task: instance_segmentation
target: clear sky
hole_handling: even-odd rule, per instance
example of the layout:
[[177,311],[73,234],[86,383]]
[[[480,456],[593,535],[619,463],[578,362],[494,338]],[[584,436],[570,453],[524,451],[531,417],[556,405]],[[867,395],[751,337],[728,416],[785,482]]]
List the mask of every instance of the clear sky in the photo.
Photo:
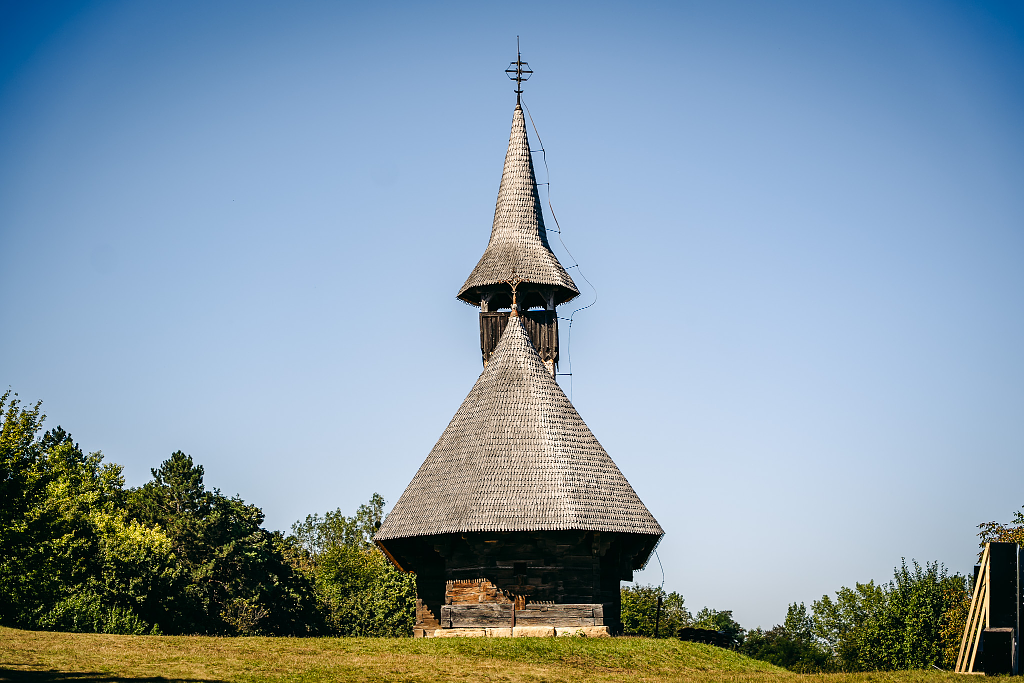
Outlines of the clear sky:
[[[514,57],[516,34],[535,73],[524,94],[547,150],[552,200],[570,249],[599,294],[598,304],[574,317],[571,351],[574,405],[668,533],[659,548],[667,589],[682,592],[691,608],[731,609],[746,627],[778,623],[790,601],[809,601],[856,581],[887,580],[903,556],[970,570],[979,521],[1009,520],[1024,496],[1024,4],[968,2],[808,2],[455,3],[3,2],[0,12],[0,380],[70,431],[86,450],[102,450],[136,486],[175,449],[205,465],[208,483],[264,508],[269,529],[285,529],[306,514],[340,507],[349,514],[375,491],[394,503],[481,372],[476,311],[454,298],[487,243],[515,99],[503,71]],[[654,559],[639,581],[662,582]]]

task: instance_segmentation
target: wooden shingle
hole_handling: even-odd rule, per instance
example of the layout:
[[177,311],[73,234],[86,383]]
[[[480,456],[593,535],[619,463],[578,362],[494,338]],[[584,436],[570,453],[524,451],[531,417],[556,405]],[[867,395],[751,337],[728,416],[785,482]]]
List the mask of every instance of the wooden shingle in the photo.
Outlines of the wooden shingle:
[[549,246],[522,107],[516,104],[510,138],[499,190],[489,243],[478,263],[458,293],[458,298],[475,305],[480,305],[481,291],[489,286],[512,281],[520,281],[537,285],[551,286],[555,293],[555,304],[561,304],[578,296],[579,292],[572,279],[561,265]]
[[380,528],[375,539],[381,540],[483,531],[592,530],[661,536],[664,532],[569,401],[534,349],[520,317],[512,316],[490,360],[456,414]]

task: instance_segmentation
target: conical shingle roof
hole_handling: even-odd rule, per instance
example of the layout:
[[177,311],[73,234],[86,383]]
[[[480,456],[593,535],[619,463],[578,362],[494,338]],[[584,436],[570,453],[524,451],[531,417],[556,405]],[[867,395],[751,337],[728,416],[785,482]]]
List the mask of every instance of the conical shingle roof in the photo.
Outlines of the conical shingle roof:
[[511,134],[500,185],[490,239],[486,250],[458,294],[458,298],[473,304],[480,304],[480,287],[517,280],[529,283],[552,286],[556,289],[555,304],[563,303],[577,296],[579,292],[574,283],[551,250],[548,242],[522,107],[517,104],[514,112]]
[[457,413],[375,535],[381,541],[418,536],[487,531],[592,530],[661,536],[663,531],[569,401],[536,352],[519,317],[512,316],[490,360]]

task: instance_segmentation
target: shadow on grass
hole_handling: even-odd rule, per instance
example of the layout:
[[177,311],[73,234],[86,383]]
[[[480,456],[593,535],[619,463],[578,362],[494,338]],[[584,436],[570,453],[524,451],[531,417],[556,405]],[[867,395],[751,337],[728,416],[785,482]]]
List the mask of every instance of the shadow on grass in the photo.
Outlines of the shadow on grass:
[[121,681],[129,681],[136,683],[226,683],[215,679],[190,679],[155,677],[123,677],[97,672],[70,672],[51,670],[18,670],[0,666],[0,681],[9,681],[13,683],[113,683]]

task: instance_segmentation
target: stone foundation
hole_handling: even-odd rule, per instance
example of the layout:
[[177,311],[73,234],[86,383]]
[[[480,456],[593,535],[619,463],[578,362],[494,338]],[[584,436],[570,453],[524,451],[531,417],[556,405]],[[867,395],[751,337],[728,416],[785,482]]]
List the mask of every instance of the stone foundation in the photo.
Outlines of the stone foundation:
[[488,628],[455,628],[437,629],[425,632],[425,637],[571,637],[611,637],[608,626],[555,627],[539,626],[518,626],[509,628],[492,627]]

